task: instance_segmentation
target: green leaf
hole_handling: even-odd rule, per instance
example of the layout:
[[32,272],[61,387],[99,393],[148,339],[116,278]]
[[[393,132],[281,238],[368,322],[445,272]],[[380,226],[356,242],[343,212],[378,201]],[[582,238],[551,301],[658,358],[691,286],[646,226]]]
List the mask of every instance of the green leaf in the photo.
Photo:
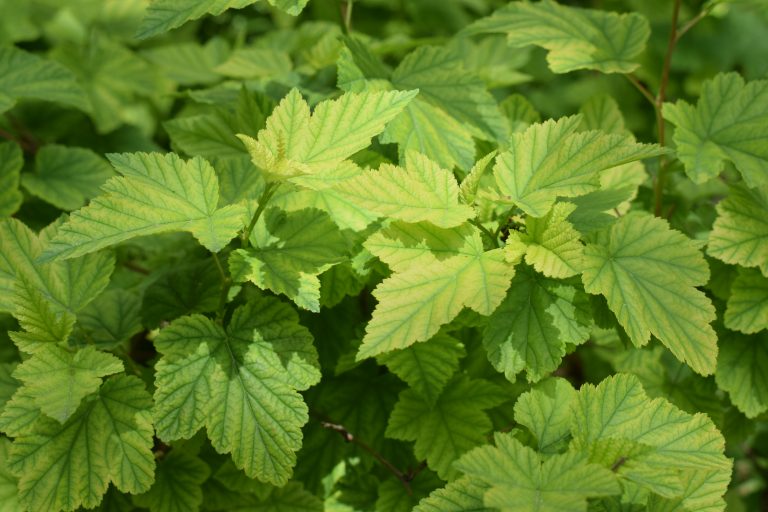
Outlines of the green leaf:
[[73,74],[64,67],[58,64],[11,46],[0,47],[0,113],[10,110],[14,106],[18,99],[33,99],[57,102],[84,110],[88,110],[89,106],[81,88],[77,83]]
[[[179,27],[189,21],[197,19],[207,14],[218,15],[229,9],[241,9],[257,2],[257,0],[152,0],[147,9],[146,15],[135,35],[137,39],[145,39]],[[292,16],[296,16],[302,11],[308,0],[269,0],[270,4],[279,8]]]
[[167,77],[180,85],[212,84],[220,80],[220,75],[213,71],[215,67],[223,62],[228,56],[230,52],[229,44],[222,38],[215,37],[203,44],[191,42],[182,42],[154,47],[142,51],[141,56],[161,68]]
[[748,336],[733,332],[722,333],[720,341],[717,371],[715,375],[718,387],[728,392],[733,403],[749,418],[753,418],[768,410],[768,376],[765,371],[768,360],[768,333],[762,332],[756,335]]
[[384,228],[370,236],[364,244],[365,248],[385,263],[395,272],[402,272],[415,267],[435,265],[456,256],[471,257],[481,251],[482,247],[476,228],[468,224],[448,229],[439,228],[431,223],[425,222],[410,224],[394,221]]
[[526,217],[527,233],[511,232],[507,240],[507,245],[518,246],[525,255],[526,262],[538,271],[548,277],[555,278],[565,278],[574,276],[580,273],[583,250],[583,246],[580,240],[580,234],[568,220],[568,216],[575,210],[577,206],[567,203],[557,203],[545,216],[538,218],[530,216]]
[[272,48],[244,47],[237,49],[222,63],[215,68],[216,72],[227,77],[242,79],[252,79],[263,78],[274,79],[291,72],[293,66],[289,54]]
[[158,462],[155,474],[155,481],[150,490],[143,494],[134,497],[135,504],[147,508],[152,512],[187,512],[199,510],[203,500],[203,492],[201,485],[210,475],[210,468],[198,457],[180,450],[174,449]]
[[466,477],[462,477],[451,482],[443,488],[437,490],[433,492],[426,498],[421,500],[416,508],[413,508],[414,512],[492,512],[493,509],[487,508],[483,506],[483,494],[487,490],[488,486],[479,480]]
[[457,458],[470,449],[483,443],[486,435],[493,425],[484,411],[502,404],[507,398],[500,388],[485,380],[471,380],[463,375],[454,379],[448,384],[432,407],[413,390],[408,389],[400,393],[398,401],[390,417],[386,433],[388,437],[415,442],[415,454],[418,460],[426,460],[430,469],[435,470],[442,479],[451,479],[458,475],[452,464]]
[[45,145],[36,154],[36,168],[35,173],[25,173],[22,178],[22,184],[27,191],[62,210],[75,210],[85,205],[87,201],[98,194],[100,188],[106,180],[115,175],[112,169],[99,155],[87,149],[55,145]]
[[5,512],[20,512],[24,510],[18,499],[18,479],[10,469],[11,440],[4,437],[0,439],[0,511]]
[[[700,413],[690,415],[678,409],[663,398],[648,399],[637,377],[619,374],[607,378],[597,386],[586,384],[581,387],[577,401],[573,403],[571,431],[574,438],[573,447],[584,450],[601,446],[593,444],[610,440],[620,440],[643,444],[646,448],[634,456],[624,457],[628,460],[619,467],[620,474],[632,462],[642,463],[649,474],[655,471],[661,473],[673,470],[679,475],[681,481],[689,484],[710,476],[713,472],[720,476],[713,498],[717,503],[726,490],[731,469],[731,461],[724,456],[724,438],[706,414]],[[683,505],[691,509],[687,500],[693,500],[698,489],[693,485],[683,488]]]
[[178,317],[194,313],[210,313],[216,311],[222,291],[221,277],[215,263],[211,258],[199,261],[191,261],[174,265],[148,286],[143,293],[141,309],[141,319],[147,327],[154,328],[158,326],[164,321],[169,321]]
[[401,350],[391,352],[379,357],[379,362],[385,364],[390,370],[401,378],[422,398],[432,406],[447,383],[458,369],[460,358],[465,355],[464,347],[459,341],[449,335],[439,334],[425,342],[416,344]]
[[350,180],[344,181],[334,188],[355,203],[376,214],[411,223],[428,221],[440,227],[447,228],[457,226],[476,215],[471,207],[458,203],[459,187],[452,173],[421,154],[407,151],[405,168],[384,164],[376,171],[368,170]]
[[474,161],[475,155],[475,147],[471,133],[467,128],[444,111],[417,97],[405,108],[404,113],[390,122],[380,139],[384,143],[398,143],[400,155],[404,155],[406,151],[414,151],[426,155],[445,168],[458,167],[464,169],[469,169]]
[[310,117],[309,107],[297,90],[293,89],[274,110],[267,121],[266,128],[259,132],[257,139],[244,135],[239,135],[249,152],[255,165],[263,170],[267,179],[277,180],[333,168],[358,151],[368,146],[372,137],[382,132],[386,124],[400,113],[416,94],[416,91],[399,92],[395,91],[369,92],[358,94],[348,93],[335,100],[327,100],[318,104]]
[[518,94],[512,94],[502,101],[499,105],[510,126],[510,132],[512,133],[525,131],[530,125],[541,122],[541,115],[528,100],[525,96]]
[[248,509],[256,512],[322,512],[324,508],[323,503],[318,497],[305,490],[301,483],[297,482],[290,482],[282,487],[274,488],[262,499]]
[[62,344],[66,342],[72,330],[76,320],[74,313],[52,302],[24,276],[20,275],[17,279],[14,289],[14,306],[13,315],[18,321],[22,331],[9,332],[9,335],[19,349],[28,353],[33,353],[43,349],[53,344]]
[[489,140],[505,140],[508,135],[507,128],[496,101],[483,82],[474,72],[463,68],[461,55],[455,49],[448,47],[421,46],[407,55],[391,75],[391,82],[397,90],[419,90],[419,97],[450,115],[454,119],[469,129],[472,136]]
[[381,138],[382,143],[396,142],[402,157],[409,151],[420,152],[444,168],[451,169],[456,166],[469,170],[475,158],[475,146],[472,136],[491,140],[506,138],[506,127],[497,105],[475,73],[462,67],[461,56],[451,48],[422,47],[406,56],[393,73],[360,41],[346,37],[344,48],[339,59],[339,86],[345,90],[364,91],[396,89],[419,89],[419,95],[405,107],[404,112],[389,123]]
[[42,255],[42,261],[80,256],[136,237],[172,231],[190,231],[209,251],[218,252],[232,239],[243,226],[245,209],[241,206],[228,206],[218,209],[219,193],[218,181],[211,165],[199,157],[186,161],[172,153],[165,155],[154,153],[111,154],[111,163],[123,176],[110,179],[102,188],[103,194],[94,199],[89,205],[71,214]]
[[18,210],[21,205],[23,197],[19,190],[20,172],[23,166],[23,157],[22,152],[19,146],[12,142],[0,143],[0,217],[8,217],[14,214]]
[[635,143],[629,135],[607,134],[597,131],[578,131],[583,118],[578,115],[533,125],[524,132],[513,134],[509,149],[497,157],[494,172],[497,184],[502,194],[528,214],[537,217],[542,217],[552,208],[557,197],[575,197],[597,190],[600,182],[600,171],[626,163],[658,155],[666,151],[657,146]]
[[57,346],[47,346],[19,365],[14,372],[14,377],[22,382],[28,396],[32,398],[43,413],[59,422],[63,423],[75,413],[83,398],[97,391],[102,383],[102,377],[121,372],[123,368],[122,362],[113,355],[98,351],[91,346],[72,352]]
[[236,282],[251,281],[260,288],[286,295],[300,307],[316,312],[320,309],[320,282],[318,276],[333,265],[346,259],[347,242],[325,212],[315,209],[307,209],[286,213],[276,208],[268,208],[251,235],[252,248],[238,249],[231,254],[229,264],[233,278]]
[[[214,448],[221,453],[231,453],[235,464],[249,476],[282,486],[289,478],[296,459],[295,453],[301,446],[301,427],[307,420],[307,408],[296,389],[304,389],[319,379],[317,370],[309,370],[307,365],[316,366],[316,357],[304,330],[298,328],[295,314],[287,314],[269,298],[246,304],[236,310],[226,331],[202,315],[182,317],[163,330],[155,341],[156,348],[164,355],[156,366],[155,425],[159,437],[167,441],[190,437],[201,427],[205,425]],[[257,313],[262,308],[271,309],[275,315],[273,323],[268,313],[262,320]]]
[[122,124],[141,124],[139,111],[148,109],[140,98],[149,98],[163,92],[156,69],[125,46],[97,32],[93,32],[92,37],[85,45],[60,45],[55,47],[51,56],[72,71],[83,88],[91,107],[89,111],[99,133],[111,132]]
[[506,262],[501,248],[484,252],[478,230],[473,230],[466,251],[445,259],[426,256],[425,266],[414,264],[396,272],[377,286],[373,293],[379,303],[366,327],[366,334],[357,356],[360,360],[392,350],[407,347],[419,341],[424,341],[435,335],[440,327],[454,319],[465,306],[483,315],[490,315],[501,302],[514,274],[514,267]]
[[510,434],[497,434],[495,438],[496,446],[483,446],[470,451],[456,463],[456,468],[471,477],[482,481],[491,487],[484,494],[484,505],[510,512],[584,512],[587,508],[587,499],[620,494],[621,489],[613,472],[598,465],[589,463],[586,455],[575,452],[554,455],[544,460],[532,449],[523,445]]
[[760,268],[764,276],[768,276],[768,189],[748,189],[742,186],[734,186],[729,189],[729,195],[716,206],[718,215],[709,237],[708,254],[727,263]]
[[93,399],[84,403],[64,425],[41,415],[32,425],[30,433],[16,437],[11,456],[11,468],[19,477],[19,499],[28,510],[74,510],[81,506],[91,508],[98,505],[111,482],[123,493],[140,493],[148,490],[153,481],[155,463],[152,451],[152,427],[148,417],[152,399],[144,388],[144,384],[137,377],[117,376],[107,380]]
[[471,205],[473,204],[477,195],[483,177],[488,169],[490,164],[496,156],[496,151],[494,150],[476,162],[472,167],[467,175],[461,183],[459,192],[461,200],[466,204]]
[[579,345],[589,338],[589,320],[585,318],[583,309],[588,307],[585,295],[572,286],[539,276],[528,267],[521,267],[514,279],[504,300],[491,316],[485,328],[483,339],[490,363],[514,383],[517,373],[525,369],[528,380],[534,382],[543,378],[558,367],[566,351],[566,344]]
[[725,161],[730,161],[739,171],[749,187],[765,186],[767,182],[765,175],[765,167],[768,163],[768,80],[759,80],[746,83],[738,73],[722,73],[702,85],[700,97],[695,107],[684,101],[663,105],[664,117],[676,126],[674,136],[678,157],[685,166],[686,174],[696,183],[702,183],[717,176],[724,168]]
[[709,270],[697,244],[680,233],[670,229],[666,221],[643,213],[630,213],[620,218],[608,232],[604,232],[597,244],[588,244],[585,250],[583,280],[585,289],[588,293],[605,295],[611,310],[636,346],[646,345],[652,333],[681,361],[686,363],[699,374],[708,375],[714,373],[717,354],[717,336],[709,324],[715,317],[715,311],[709,299],[695,287],[708,282]]
[[768,279],[755,269],[740,269],[738,277],[733,282],[731,288],[731,295],[728,300],[724,318],[726,327],[730,329],[737,330],[747,334],[751,334],[768,328]]
[[108,253],[95,254],[67,261],[41,264],[37,261],[49,237],[56,232],[57,226],[49,227],[38,236],[17,219],[0,220],[0,239],[3,249],[0,259],[0,309],[14,313],[27,333],[14,333],[15,342],[23,344],[23,349],[30,352],[47,342],[60,342],[66,338],[74,321],[74,315],[91,302],[107,285],[114,266],[114,257]]
[[91,343],[97,347],[104,349],[113,348],[126,341],[141,331],[142,325],[140,312],[141,306],[141,300],[137,294],[123,289],[108,289],[86,307],[78,313],[73,337],[82,345]]
[[561,378],[554,378],[543,381],[528,392],[521,395],[515,404],[515,421],[520,424],[526,426],[536,438],[537,443],[535,447],[537,451],[543,454],[551,455],[559,453],[570,437],[570,424],[571,418],[570,407],[577,394],[569,382]]
[[516,2],[506,5],[487,18],[481,19],[463,32],[470,34],[495,33],[505,33],[509,44],[516,47],[535,45],[548,50],[547,60],[552,71],[556,73],[564,73],[580,69],[592,69],[607,73],[630,73],[640,65],[635,61],[645,48],[645,44],[650,34],[650,27],[646,18],[638,13],[620,14],[598,10],[577,8],[561,5],[551,0],[544,0],[534,3]]

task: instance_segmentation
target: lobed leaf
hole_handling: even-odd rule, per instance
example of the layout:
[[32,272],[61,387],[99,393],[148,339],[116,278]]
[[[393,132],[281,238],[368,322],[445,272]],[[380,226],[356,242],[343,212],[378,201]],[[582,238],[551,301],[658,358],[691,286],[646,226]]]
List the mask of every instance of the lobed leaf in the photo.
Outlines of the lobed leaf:
[[173,231],[190,231],[209,251],[218,252],[232,239],[243,226],[245,209],[240,204],[218,208],[219,196],[218,179],[209,163],[198,157],[185,161],[173,153],[163,155],[156,153],[133,153],[129,154],[111,155],[110,160],[122,177],[111,178],[102,188],[103,194],[97,197],[87,206],[72,213],[45,250],[39,260],[47,261],[77,257],[136,237]]
[[768,163],[768,80],[758,80],[747,83],[736,73],[721,73],[703,84],[700,96],[695,107],[682,100],[674,104],[666,103],[663,108],[664,117],[676,126],[674,137],[677,148],[678,157],[685,165],[686,174],[696,183],[703,183],[723,172],[725,161],[731,161],[741,174],[747,186],[752,188],[766,186],[765,167]]
[[647,19],[639,13],[620,14],[598,10],[572,7],[559,4],[551,0],[543,0],[539,2],[512,2],[498,10],[492,16],[479,20],[463,31],[467,34],[506,33],[509,44],[518,47],[536,45],[548,50],[547,60],[552,71],[556,73],[564,73],[580,69],[592,69],[606,73],[630,73],[640,65],[635,60],[644,51],[646,42],[650,35],[650,27]]
[[494,175],[499,189],[505,198],[521,208],[526,213],[535,217],[542,217],[551,209],[558,197],[574,197],[583,195],[599,189],[600,171],[626,163],[658,155],[666,151],[656,146],[636,143],[629,135],[607,134],[597,131],[579,132],[582,116],[578,115],[533,125],[524,132],[513,134],[509,149],[498,156],[494,168]]
[[714,373],[717,354],[717,336],[709,324],[715,317],[714,308],[708,298],[694,287],[708,282],[709,270],[696,244],[680,233],[670,229],[665,221],[640,212],[622,216],[597,243],[587,245],[584,255],[584,270],[582,278],[586,292],[605,295],[611,309],[635,346],[642,346],[648,342],[652,333],[678,358],[699,374],[706,375]]
[[420,460],[426,459],[429,466],[443,479],[453,479],[458,473],[451,465],[457,458],[470,449],[483,443],[486,434],[491,428],[490,420],[484,411],[501,404],[506,398],[501,389],[487,381],[481,380],[471,380],[461,375],[449,383],[432,407],[413,390],[407,389],[401,393],[389,420],[386,435],[396,439],[415,441],[415,455]]
[[75,510],[81,506],[91,508],[99,504],[110,483],[114,483],[118,490],[128,493],[140,493],[148,490],[154,479],[155,462],[152,451],[152,429],[148,414],[152,399],[144,389],[144,384],[137,377],[117,376],[107,380],[93,399],[86,402],[63,425],[42,415],[34,421],[28,431],[15,438],[10,463],[13,471],[19,475],[19,499],[26,508],[32,510]]
[[477,448],[464,455],[455,466],[466,475],[485,483],[489,488],[484,495],[484,505],[507,512],[519,511],[532,512],[583,512],[586,508],[587,499],[622,493],[614,474],[607,469],[590,463],[584,454],[570,452],[554,455],[544,460],[532,449],[522,444],[510,434],[495,434],[495,446],[485,446]]
[[335,189],[352,202],[378,215],[413,223],[428,221],[440,227],[447,228],[458,226],[475,215],[472,208],[458,202],[459,187],[452,173],[421,154],[407,151],[405,168],[384,164],[376,171],[365,171],[361,174],[336,186]]
[[768,276],[768,191],[763,189],[751,189],[741,186],[732,186],[726,199],[719,202],[716,208],[718,214],[709,236],[708,254],[727,263],[736,264],[746,267],[758,267],[764,276]]

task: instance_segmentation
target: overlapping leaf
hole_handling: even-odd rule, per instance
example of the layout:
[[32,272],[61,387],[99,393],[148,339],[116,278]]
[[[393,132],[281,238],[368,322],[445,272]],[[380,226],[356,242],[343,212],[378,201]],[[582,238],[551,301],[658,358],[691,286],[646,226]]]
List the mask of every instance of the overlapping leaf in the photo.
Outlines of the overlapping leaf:
[[16,212],[21,205],[23,197],[19,190],[20,172],[23,165],[23,158],[21,150],[18,145],[12,142],[0,143],[0,217],[5,217],[10,216]]
[[530,45],[540,46],[548,50],[547,62],[554,73],[564,73],[580,69],[592,69],[607,73],[630,73],[640,65],[635,61],[643,51],[650,32],[650,26],[646,18],[638,13],[620,14],[598,10],[576,8],[558,4],[551,0],[543,0],[539,2],[512,2],[498,10],[491,16],[478,21],[465,30],[467,34],[490,33],[506,33],[509,44],[519,47]]
[[334,188],[356,204],[379,215],[412,223],[428,221],[440,227],[447,228],[457,226],[474,216],[473,208],[459,203],[458,196],[459,188],[453,174],[423,155],[408,151],[404,168],[390,165],[383,165],[376,171],[366,171],[352,179],[344,181]]
[[17,367],[13,375],[22,382],[27,396],[31,397],[44,414],[63,423],[77,410],[83,398],[98,390],[102,382],[102,377],[123,371],[123,363],[113,355],[98,351],[91,346],[73,352],[54,345],[49,345],[36,353]]
[[452,48],[422,47],[407,55],[393,73],[360,41],[348,38],[339,61],[339,86],[346,90],[362,91],[394,88],[400,90],[419,89],[419,95],[405,108],[405,112],[391,122],[382,136],[382,142],[398,142],[401,156],[410,150],[422,153],[445,168],[452,169],[455,165],[469,170],[475,157],[475,147],[472,137],[501,141],[506,137],[507,129],[496,102],[475,73],[463,68],[461,54]]
[[439,334],[426,342],[419,343],[398,351],[387,353],[379,358],[379,362],[383,363],[394,373],[407,382],[414,391],[429,404],[434,404],[444,387],[459,367],[459,359],[466,353],[461,343],[451,336]]
[[414,508],[414,512],[465,512],[469,511],[482,512],[492,512],[493,509],[487,508],[483,506],[483,495],[488,486],[480,480],[467,477],[462,477],[453,481],[444,487],[433,492],[426,498],[420,501],[418,506]]
[[58,45],[50,55],[71,71],[81,85],[90,106],[89,113],[100,133],[106,133],[119,127],[123,124],[139,124],[136,112],[147,108],[144,100],[162,92],[160,77],[155,69],[124,45],[109,37],[104,36],[98,31],[94,31],[86,45]]
[[575,197],[597,190],[600,182],[600,171],[626,163],[658,155],[664,151],[656,146],[636,143],[629,135],[607,134],[597,131],[578,131],[583,118],[578,115],[533,125],[524,132],[513,134],[509,149],[498,156],[494,168],[494,173],[499,189],[506,199],[517,205],[526,213],[535,217],[542,217],[552,208],[557,197]]
[[466,451],[483,443],[486,434],[491,428],[490,420],[484,411],[503,403],[507,398],[500,388],[486,381],[458,377],[448,384],[432,407],[414,391],[409,389],[402,392],[390,418],[387,429],[387,436],[402,440],[415,441],[415,455],[420,460],[426,459],[428,466],[445,479],[451,479],[458,474],[451,464]]
[[55,145],[46,145],[39,150],[36,155],[36,173],[24,173],[22,180],[23,187],[34,195],[64,210],[74,210],[83,206],[90,199],[99,194],[99,189],[114,173],[108,163],[96,154],[87,149]]
[[528,428],[535,437],[537,443],[535,447],[537,451],[543,454],[557,454],[570,439],[571,405],[576,398],[576,392],[568,382],[562,379],[556,378],[544,381],[528,392],[520,396],[515,404],[515,421]]
[[111,162],[122,176],[110,179],[102,188],[103,194],[94,199],[89,205],[71,214],[48,246],[42,257],[44,261],[60,258],[70,258],[86,254],[135,237],[172,231],[189,231],[208,249],[214,252],[221,250],[243,226],[245,207],[234,205],[218,208],[219,194],[218,180],[213,169],[208,162],[198,157],[185,161],[172,153],[165,155],[154,153],[134,153],[110,156]]
[[255,165],[264,171],[266,179],[276,180],[318,172],[323,169],[331,169],[369,144],[372,137],[382,132],[386,124],[400,113],[415,95],[417,91],[399,91],[348,93],[337,99],[324,101],[318,104],[311,116],[308,105],[297,90],[293,89],[274,110],[256,139],[245,135],[239,135],[249,152]]
[[22,433],[16,437],[11,454],[11,469],[19,475],[19,499],[28,510],[75,510],[81,506],[91,508],[99,504],[110,483],[114,483],[118,490],[128,493],[140,493],[148,490],[153,481],[155,463],[152,451],[152,429],[149,416],[151,398],[144,388],[144,384],[136,377],[119,376],[108,379],[94,398],[83,403],[76,413],[63,425],[52,419],[40,416]]
[[135,503],[140,506],[149,508],[150,512],[185,512],[199,510],[203,500],[203,490],[200,485],[210,476],[210,467],[198,457],[183,451],[173,450],[158,462],[155,474],[155,481],[149,491],[134,498]]
[[620,218],[596,243],[587,245],[585,250],[583,280],[585,289],[588,293],[605,295],[610,308],[635,345],[642,346],[648,342],[652,333],[679,359],[685,362],[699,374],[708,375],[715,371],[717,352],[716,334],[709,324],[715,317],[714,307],[704,293],[694,288],[707,282],[709,275],[708,267],[696,244],[678,232],[671,230],[665,221],[643,213],[630,213]]
[[[484,252],[478,231],[474,229],[463,235],[457,230],[426,229],[428,238],[424,239],[418,231],[426,228],[422,223],[414,232],[405,227],[404,237],[395,232],[390,240],[394,248],[389,256],[382,257],[396,272],[381,283],[373,293],[379,302],[366,329],[366,334],[357,356],[358,360],[393,350],[407,347],[418,341],[424,341],[435,335],[440,327],[454,319],[465,306],[485,315],[491,314],[502,300],[514,273],[514,267],[507,262],[501,249]],[[448,240],[458,238],[459,245],[454,245],[442,254],[433,255],[427,245],[434,239],[439,245],[447,234]]]
[[724,318],[726,327],[749,334],[768,329],[768,279],[755,269],[741,269],[738,276],[733,282],[731,289],[731,295],[728,300]]
[[[229,9],[241,9],[257,2],[259,0],[216,0],[212,2],[208,0],[152,0],[148,7],[147,12],[136,34],[137,39],[148,38],[178,27],[189,21],[197,19],[207,14],[218,15]],[[291,15],[296,16],[302,11],[308,0],[269,0],[270,4],[277,7]]]
[[749,336],[733,332],[722,333],[720,341],[717,371],[715,375],[718,387],[728,392],[732,401],[745,415],[752,418],[768,410],[768,375],[765,371],[765,366],[768,362],[768,332],[764,331],[755,335]]
[[532,449],[522,444],[510,434],[498,434],[494,435],[496,446],[485,446],[474,449],[465,455],[456,463],[456,467],[465,474],[486,484],[490,488],[485,492],[483,501],[485,506],[507,512],[582,512],[586,509],[587,499],[618,494],[622,491],[614,474],[610,470],[591,463],[585,454],[569,452],[552,456],[544,460]]
[[529,381],[538,381],[557,368],[565,354],[567,343],[577,345],[586,341],[589,335],[589,319],[584,310],[588,308],[585,294],[572,286],[539,276],[528,267],[522,267],[514,278],[505,299],[491,316],[483,334],[483,343],[493,366],[513,382],[520,371],[525,370]]
[[0,113],[11,109],[15,104],[17,100],[26,98],[57,102],[84,110],[88,110],[89,105],[81,87],[76,81],[74,75],[64,67],[58,64],[11,46],[0,47]]
[[758,267],[764,276],[768,276],[768,189],[763,188],[751,189],[741,186],[730,187],[728,196],[717,205],[718,216],[710,233],[707,253],[727,263],[736,264],[746,267]]
[[[677,496],[687,508],[695,504],[703,510],[705,505],[721,510],[724,504],[722,498],[726,490],[732,462],[724,456],[724,439],[707,415],[700,413],[690,415],[678,409],[664,399],[648,399],[637,377],[620,374],[608,378],[597,386],[586,384],[580,389],[577,401],[573,403],[571,428],[574,448],[595,451],[592,457],[611,467],[622,458],[626,459],[617,468],[620,475],[662,496],[676,491],[682,494]],[[691,483],[713,478],[716,483],[714,491],[703,504],[696,495],[700,489]],[[679,482],[669,487],[669,477]],[[665,474],[670,476],[666,479],[658,481]]]
[[757,80],[746,83],[738,73],[723,73],[704,83],[696,107],[684,101],[664,105],[664,117],[676,126],[674,137],[678,156],[685,165],[686,173],[695,183],[702,183],[718,175],[723,169],[726,161],[731,161],[739,171],[749,187],[759,187],[768,185],[765,169],[768,164],[768,80]]
[[301,447],[301,427],[307,420],[307,408],[296,389],[305,389],[319,379],[311,336],[297,325],[296,315],[274,299],[257,299],[237,309],[226,331],[202,315],[182,317],[163,330],[155,342],[163,356],[157,366],[154,418],[158,434],[164,441],[191,437],[202,425],[206,427],[213,446],[221,453],[231,453],[235,464],[253,478],[280,485],[288,481],[296,458],[295,452]]
[[107,253],[94,254],[62,262],[42,263],[37,262],[50,236],[56,232],[57,225],[49,227],[38,236],[17,219],[0,220],[0,238],[3,248],[0,261],[0,309],[13,313],[18,320],[23,331],[13,332],[12,337],[19,348],[31,354],[47,344],[65,342],[75,321],[75,314],[89,304],[107,285],[114,266],[114,257]]
[[348,251],[347,242],[325,212],[315,209],[304,209],[288,213],[270,207],[265,213],[263,222],[258,223],[251,236],[252,248],[238,250],[232,253],[229,263],[233,278],[237,281],[250,281],[263,289],[268,289],[287,296],[302,308],[317,312],[320,306],[320,282],[318,276],[333,265],[345,260]]
[[511,232],[507,240],[507,246],[514,246],[510,250],[524,252],[527,263],[546,276],[554,278],[565,278],[577,275],[580,271],[583,248],[580,238],[580,234],[568,220],[568,216],[575,210],[576,206],[568,203],[558,203],[542,218],[526,217],[526,233]]

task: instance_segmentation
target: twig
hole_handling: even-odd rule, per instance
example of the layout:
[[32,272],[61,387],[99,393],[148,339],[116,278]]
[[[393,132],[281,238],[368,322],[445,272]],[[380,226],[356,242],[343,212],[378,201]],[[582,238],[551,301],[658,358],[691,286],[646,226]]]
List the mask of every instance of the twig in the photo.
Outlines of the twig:
[[713,7],[714,6],[709,6],[701,11],[698,15],[693,18],[677,31],[676,38],[676,43],[692,28],[697,24],[703,19],[709,15]]
[[624,75],[638,90],[650,103],[656,109],[656,100],[652,93],[641,83],[637,77],[630,73]]
[[[665,146],[665,125],[662,113],[662,107],[665,100],[669,79],[672,56],[678,39],[677,29],[681,0],[675,0],[672,18],[670,35],[667,50],[665,55],[659,89],[655,101],[655,107],[657,122],[658,141],[661,146]],[[661,216],[662,209],[663,193],[666,181],[667,161],[665,155],[659,155],[659,168],[654,183],[654,215]]]
[[426,462],[424,462],[414,469],[406,472],[401,471],[385,458],[377,451],[369,445],[355,436],[342,425],[334,422],[324,420],[320,420],[320,425],[324,428],[338,433],[347,443],[351,443],[356,445],[371,455],[383,466],[391,473],[398,478],[405,488],[409,495],[412,495],[412,489],[410,483],[420,471],[426,467]]
[[122,266],[131,271],[144,275],[149,275],[150,271],[140,266],[132,261],[129,260],[122,262]]

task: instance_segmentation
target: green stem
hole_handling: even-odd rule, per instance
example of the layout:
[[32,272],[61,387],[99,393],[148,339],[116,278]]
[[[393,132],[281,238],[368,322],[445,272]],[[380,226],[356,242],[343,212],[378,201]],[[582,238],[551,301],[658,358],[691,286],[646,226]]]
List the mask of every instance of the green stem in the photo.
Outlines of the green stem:
[[217,310],[217,319],[222,320],[223,318],[229,292],[233,283],[231,278],[226,273],[217,253],[212,253],[212,255],[220,275],[222,283],[221,286],[221,290]]
[[279,183],[273,183],[268,183],[258,200],[258,206],[249,224],[241,236],[241,241],[242,247],[247,248],[250,244],[249,240],[251,233],[269,201],[279,186]]
[[347,33],[350,33],[352,29],[352,14],[353,10],[354,0],[346,0],[346,6],[344,19],[344,23]]
[[497,248],[500,247],[497,237],[495,237],[493,233],[484,226],[478,221],[472,218],[469,222],[478,228],[482,233],[486,235]]

